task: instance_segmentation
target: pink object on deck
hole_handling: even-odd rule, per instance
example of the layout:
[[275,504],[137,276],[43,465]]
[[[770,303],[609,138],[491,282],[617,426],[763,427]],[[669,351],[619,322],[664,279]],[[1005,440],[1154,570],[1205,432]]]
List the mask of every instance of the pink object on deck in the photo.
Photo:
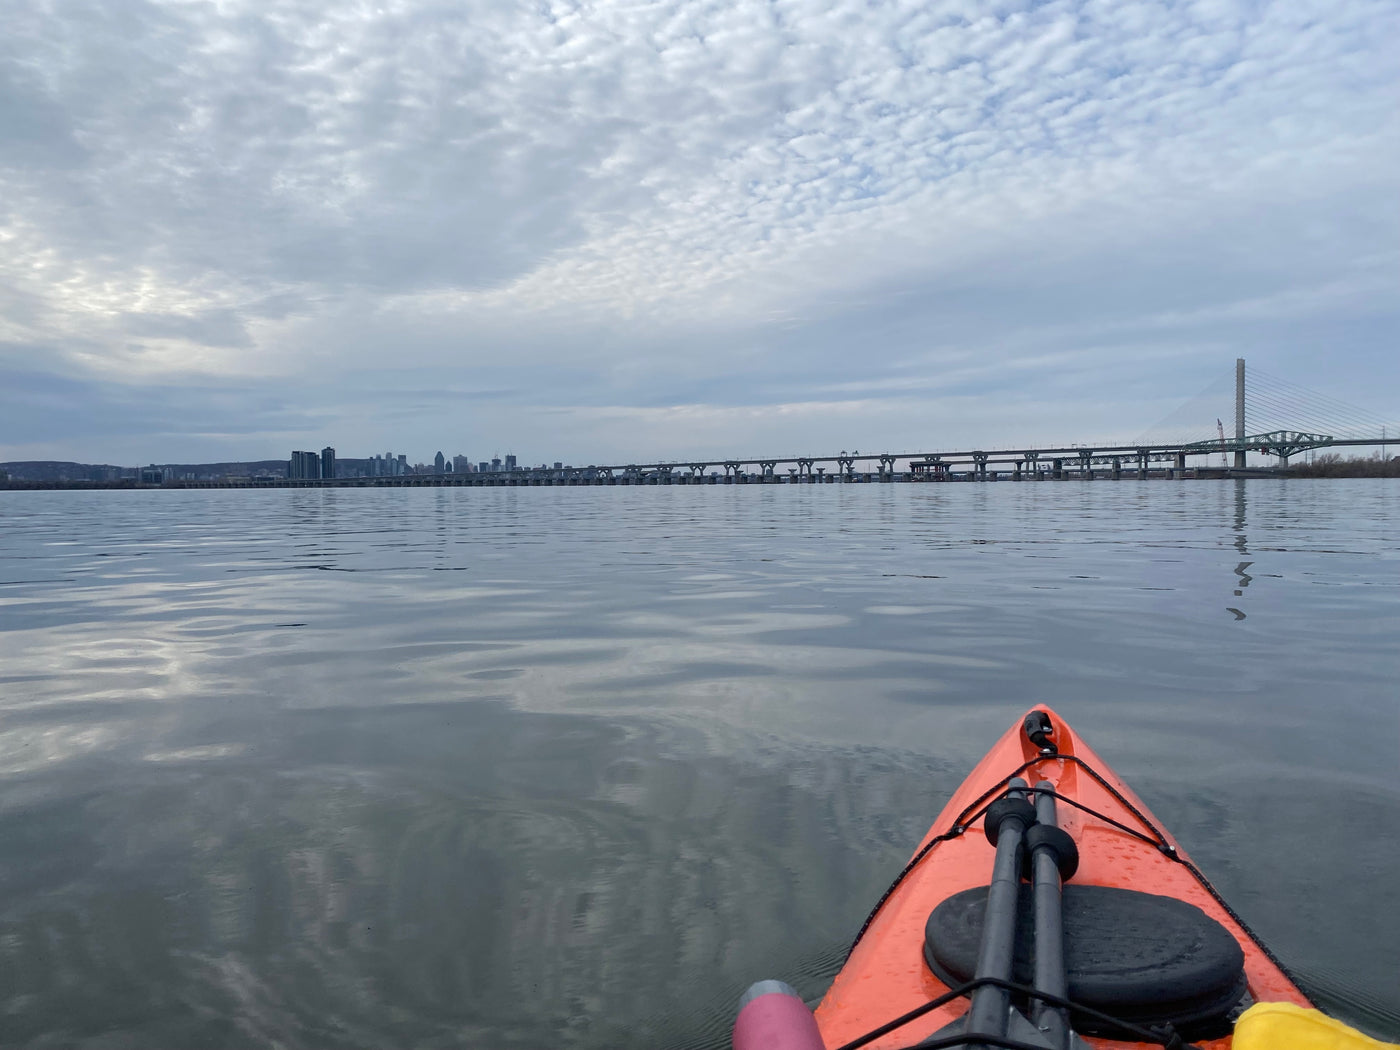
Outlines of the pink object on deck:
[[770,980],[756,983],[743,996],[734,1026],[732,1040],[733,1050],[825,1050],[824,1043],[812,1012],[792,988],[783,982]]

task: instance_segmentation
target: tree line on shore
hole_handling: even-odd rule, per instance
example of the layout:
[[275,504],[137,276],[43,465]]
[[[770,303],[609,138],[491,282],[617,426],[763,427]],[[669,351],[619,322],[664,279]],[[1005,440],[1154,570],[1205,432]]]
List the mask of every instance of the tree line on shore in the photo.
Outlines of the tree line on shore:
[[1378,452],[1368,457],[1344,457],[1336,453],[1327,453],[1315,456],[1310,462],[1298,463],[1290,467],[1288,473],[1295,476],[1344,478],[1361,477],[1400,477],[1400,456],[1387,457]]

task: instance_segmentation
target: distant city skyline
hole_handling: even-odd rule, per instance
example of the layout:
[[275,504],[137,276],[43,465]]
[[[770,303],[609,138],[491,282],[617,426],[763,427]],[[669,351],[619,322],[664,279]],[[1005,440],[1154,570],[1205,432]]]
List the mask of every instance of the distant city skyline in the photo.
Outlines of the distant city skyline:
[[[513,454],[477,462],[460,453],[450,457],[443,455],[440,464],[435,454],[431,463],[418,460],[411,462],[408,453],[375,453],[362,457],[342,457],[332,445],[319,450],[293,450],[287,460],[240,459],[201,463],[170,460],[136,464],[113,464],[92,459],[0,461],[11,466],[30,464],[45,467],[38,474],[80,480],[114,480],[124,477],[138,477],[144,470],[169,470],[175,478],[212,477],[247,473],[254,468],[260,473],[281,468],[280,475],[292,479],[308,480],[321,478],[395,476],[417,473],[472,473],[480,471],[524,469]],[[554,469],[564,468],[563,460],[552,463]],[[545,462],[535,466],[549,468],[552,464]]]
[[[448,457],[440,450],[433,455],[431,464],[420,461],[410,464],[407,453],[383,453],[362,459],[337,457],[336,449],[328,446],[319,453],[294,450],[288,462],[287,477],[291,479],[307,479],[395,476],[432,473],[439,474],[485,472],[491,470],[518,470],[516,455],[510,454],[474,465],[464,453]],[[556,468],[562,467],[562,462],[556,462]]]

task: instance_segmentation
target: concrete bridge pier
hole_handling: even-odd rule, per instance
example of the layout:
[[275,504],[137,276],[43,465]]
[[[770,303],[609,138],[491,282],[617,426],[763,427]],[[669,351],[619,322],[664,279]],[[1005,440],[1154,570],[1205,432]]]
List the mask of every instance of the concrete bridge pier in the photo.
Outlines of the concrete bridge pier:
[[947,464],[943,462],[940,456],[932,455],[921,461],[911,461],[910,470],[907,476],[910,481],[926,482],[933,481],[948,481]]
[[894,463],[895,465],[895,457],[887,454],[882,454],[879,458],[879,477],[882,482],[891,482],[895,480]]
[[1085,480],[1093,480],[1094,476],[1092,462],[1092,453],[1088,450],[1084,450],[1079,452],[1081,472],[1081,477]]
[[837,457],[838,463],[838,472],[844,481],[849,481],[853,480],[853,458],[842,456]]
[[777,461],[769,460],[767,461],[760,461],[761,475],[764,482],[768,482],[774,478],[774,469]]
[[1121,458],[1115,455],[1112,459],[1112,467],[1111,476],[1113,480],[1121,480]]
[[1059,458],[1052,459],[1052,478],[1055,480],[1064,480],[1063,460]]
[[980,451],[975,451],[972,453],[974,461],[974,472],[976,480],[984,482],[987,480],[987,453]]

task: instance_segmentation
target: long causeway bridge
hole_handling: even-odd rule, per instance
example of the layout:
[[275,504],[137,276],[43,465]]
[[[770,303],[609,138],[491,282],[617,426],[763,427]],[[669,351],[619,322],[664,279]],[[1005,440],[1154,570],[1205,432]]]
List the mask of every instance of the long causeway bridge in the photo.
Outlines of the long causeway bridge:
[[[778,484],[1095,479],[1137,479],[1272,473],[1268,468],[1246,468],[1243,457],[1249,452],[1275,456],[1281,468],[1296,453],[1322,448],[1381,445],[1387,438],[1348,438],[1293,431],[1274,432],[1184,443],[1099,445],[876,454],[842,453],[825,456],[765,457],[514,469],[505,471],[324,479],[279,479],[255,481],[174,481],[179,487],[445,487],[593,485]],[[1233,455],[1234,466],[1210,465],[1199,457]]]

